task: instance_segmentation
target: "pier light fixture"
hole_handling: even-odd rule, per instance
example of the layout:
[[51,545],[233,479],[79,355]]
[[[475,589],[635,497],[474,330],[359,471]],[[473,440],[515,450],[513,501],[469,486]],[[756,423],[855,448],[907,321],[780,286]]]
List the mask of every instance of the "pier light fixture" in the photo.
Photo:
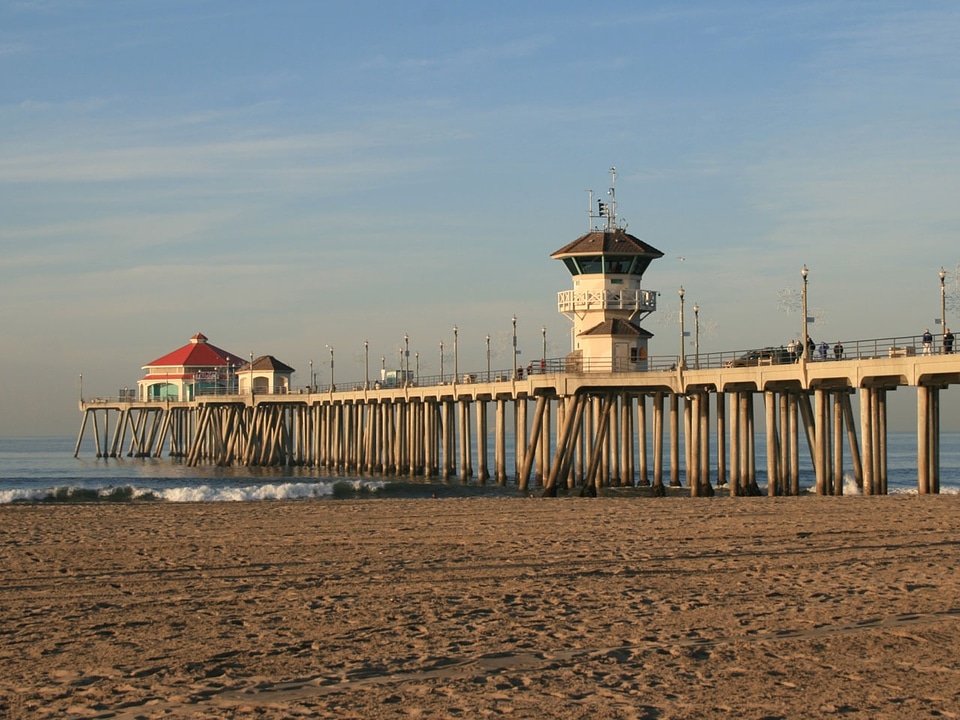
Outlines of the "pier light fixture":
[[80,402],[83,402],[83,376],[81,371],[79,374],[79,396]]
[[941,334],[946,334],[945,313],[945,278],[947,273],[943,267],[940,268],[939,274],[941,293],[941,316],[940,320],[941,326]]
[[364,342],[365,354],[365,381],[364,388],[365,390],[369,389],[369,343],[366,339]]
[[546,328],[544,324],[541,329],[542,335],[542,348],[541,367],[541,371],[544,371],[546,366],[546,355],[547,351],[546,334]]
[[419,351],[415,351],[415,382],[419,386]]
[[699,348],[699,306],[696,302],[693,307],[693,310],[695,318],[695,362],[694,369],[700,369]]
[[809,271],[805,263],[801,269],[802,281],[802,291],[801,295],[802,303],[802,334],[801,338],[802,350],[802,358],[805,360],[810,360],[809,354],[807,302],[807,289],[808,275]]
[[254,355],[252,351],[249,354],[250,361],[249,368],[249,391],[252,397],[254,393],[254,382],[253,363]]
[[404,346],[405,366],[404,383],[406,384],[409,377],[409,359],[410,355],[409,350],[409,336],[405,332],[404,339]]
[[440,364],[440,384],[442,385],[444,382],[444,344],[442,339],[439,344],[439,354]]
[[458,326],[454,324],[453,328],[454,340],[454,363],[455,361],[454,370],[454,384],[456,384],[458,380]]
[[334,348],[330,345],[326,345],[330,352],[330,392],[333,392],[334,388]]
[[490,335],[486,334],[486,350],[487,372],[487,382],[489,383],[491,380],[491,362],[490,339]]
[[512,372],[516,373],[518,368],[517,361],[518,348],[517,345],[517,318],[515,314],[512,317],[512,368]]
[[309,392],[313,393],[313,389],[315,382],[315,377],[313,369],[313,361],[312,358],[309,362],[310,373],[309,386]]
[[680,311],[679,315],[680,325],[680,343],[679,366],[680,370],[685,368],[685,341],[684,318],[684,301],[685,291],[683,287],[681,286],[678,291],[680,302]]

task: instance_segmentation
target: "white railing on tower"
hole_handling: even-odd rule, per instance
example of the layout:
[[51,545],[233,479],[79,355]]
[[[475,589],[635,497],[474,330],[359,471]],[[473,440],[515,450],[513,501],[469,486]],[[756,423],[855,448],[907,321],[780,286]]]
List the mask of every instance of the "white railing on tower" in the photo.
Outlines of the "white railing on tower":
[[624,310],[648,312],[656,311],[656,302],[657,292],[649,290],[612,290],[606,289],[594,291],[572,290],[558,292],[558,311],[562,313],[589,310]]

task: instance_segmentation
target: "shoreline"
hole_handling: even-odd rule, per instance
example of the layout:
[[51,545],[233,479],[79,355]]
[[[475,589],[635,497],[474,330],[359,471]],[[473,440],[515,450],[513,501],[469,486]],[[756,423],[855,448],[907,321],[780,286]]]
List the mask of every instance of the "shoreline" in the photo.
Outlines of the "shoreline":
[[[173,502],[200,500],[212,502],[318,498],[325,499],[407,497],[428,497],[435,492],[441,496],[522,495],[513,476],[502,487],[492,480],[449,478],[334,472],[324,468],[300,467],[187,467],[171,458],[127,458],[93,459],[73,458],[69,438],[57,437],[48,442],[6,442],[0,452],[0,503],[43,500],[52,494],[62,500],[92,500],[94,491],[101,499],[121,502],[147,494]],[[915,439],[901,433],[888,449],[888,482],[890,494],[916,492],[918,477]],[[941,449],[940,484],[943,493],[960,493],[960,449],[949,450],[946,444]],[[801,492],[807,494],[814,483],[813,471],[801,457]],[[643,495],[649,492],[642,487],[617,486],[600,492]],[[766,484],[763,463],[758,457],[757,480],[763,494]],[[541,491],[532,479],[527,494],[539,495]],[[711,481],[721,496],[727,492],[716,484],[717,475],[711,472]],[[852,494],[848,468],[845,494]],[[680,479],[685,483],[686,477],[681,468]],[[687,494],[683,488],[669,491]],[[948,446],[960,448],[952,439]],[[665,472],[664,482],[669,484],[669,474]]]
[[[0,507],[14,505],[115,505],[207,503],[306,502],[314,501],[341,502],[360,500],[386,501],[412,499],[499,498],[514,499],[533,498],[554,499],[544,495],[543,486],[534,486],[522,492],[513,482],[502,485],[492,483],[396,478],[386,479],[358,476],[328,480],[321,478],[314,482],[297,482],[254,484],[217,488],[202,484],[160,490],[129,485],[106,485],[98,487],[67,485],[41,490],[0,490]],[[651,485],[615,485],[599,488],[597,497],[659,500]],[[712,490],[702,498],[739,500],[753,497],[768,498],[766,485],[759,485],[759,494],[730,496],[729,486],[712,484]],[[692,498],[689,486],[664,486],[665,498]],[[831,497],[856,497],[864,495],[848,475],[845,479],[843,495]],[[579,487],[558,490],[557,498],[588,498],[580,494],[583,488]],[[893,487],[888,490],[887,496],[907,496],[919,494],[916,488]],[[940,487],[940,495],[960,495],[960,486],[945,484]],[[802,485],[798,497],[816,497],[815,486]]]
[[955,496],[744,498],[739,502],[652,502],[645,498],[477,498],[206,503],[83,504],[0,505],[0,656],[8,670],[0,681],[0,713],[12,718],[97,717],[128,718],[446,717],[492,715],[532,718],[928,717],[960,707],[960,666],[953,651],[960,639],[960,578],[954,570],[960,526],[960,503]]

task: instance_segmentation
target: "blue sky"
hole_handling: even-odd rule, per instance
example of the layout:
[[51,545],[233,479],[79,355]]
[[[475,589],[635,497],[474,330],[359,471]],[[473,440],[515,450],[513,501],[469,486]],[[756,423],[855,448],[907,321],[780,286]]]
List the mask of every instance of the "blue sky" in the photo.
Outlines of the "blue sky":
[[79,373],[88,397],[135,385],[141,365],[187,342],[197,331],[236,354],[272,354],[307,376],[310,359],[320,369],[334,346],[338,378],[362,378],[364,339],[373,357],[395,357],[406,332],[425,373],[439,370],[438,345],[459,325],[460,367],[485,367],[485,335],[493,336],[494,366],[509,367],[510,317],[516,313],[523,356],[539,357],[542,325],[553,357],[569,350],[569,322],[556,312],[556,293],[572,286],[565,269],[548,255],[588,229],[586,188],[604,194],[616,165],[619,211],[629,231],[666,253],[644,276],[645,287],[661,291],[661,310],[647,321],[653,355],[677,352],[677,288],[700,307],[702,352],[785,343],[800,334],[800,317],[784,299],[799,290],[801,265],[808,265],[815,340],[917,335],[939,315],[939,267],[947,267],[951,310],[955,308],[960,185],[958,135],[960,5],[953,2],[525,2],[253,2],[249,0],[5,0],[0,5],[0,354],[7,380],[0,394],[0,435],[75,433]]

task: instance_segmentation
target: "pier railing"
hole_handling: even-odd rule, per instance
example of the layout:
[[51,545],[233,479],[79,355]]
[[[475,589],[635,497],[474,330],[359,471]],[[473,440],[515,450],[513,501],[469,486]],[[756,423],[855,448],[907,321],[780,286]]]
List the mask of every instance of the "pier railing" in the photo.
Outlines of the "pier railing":
[[[794,349],[792,356],[789,344],[728,351],[689,353],[683,358],[678,355],[657,355],[635,362],[617,358],[578,358],[573,356],[533,361],[517,368],[485,368],[478,370],[459,371],[455,380],[452,370],[441,374],[421,375],[410,382],[410,386],[425,387],[459,384],[513,382],[544,374],[569,374],[663,372],[731,367],[742,367],[799,362],[802,350]],[[921,334],[868,339],[841,340],[830,344],[817,344],[810,352],[808,362],[817,363],[937,355],[955,352],[956,346],[944,343],[942,335],[935,335],[929,345],[925,344]],[[397,384],[387,384],[372,378],[341,382],[276,389],[272,394],[257,390],[256,395],[293,395],[397,388]],[[226,397],[249,398],[249,390],[238,393],[235,389],[206,388],[197,393],[197,398]],[[114,397],[99,397],[85,401],[97,403],[139,402],[134,390],[124,388]],[[156,398],[148,401],[160,403],[181,402],[171,398]]]
[[[922,334],[868,339],[841,340],[831,343],[821,342],[812,346],[808,356],[809,362],[828,362],[887,358],[895,358],[952,353],[956,348],[954,344],[945,345],[942,336],[935,335],[929,345],[925,345]],[[698,354],[694,353],[686,355],[685,367],[704,369],[738,366],[779,364],[799,361],[803,347],[796,347],[791,351],[790,345]],[[770,351],[755,358],[749,356],[759,350]]]

